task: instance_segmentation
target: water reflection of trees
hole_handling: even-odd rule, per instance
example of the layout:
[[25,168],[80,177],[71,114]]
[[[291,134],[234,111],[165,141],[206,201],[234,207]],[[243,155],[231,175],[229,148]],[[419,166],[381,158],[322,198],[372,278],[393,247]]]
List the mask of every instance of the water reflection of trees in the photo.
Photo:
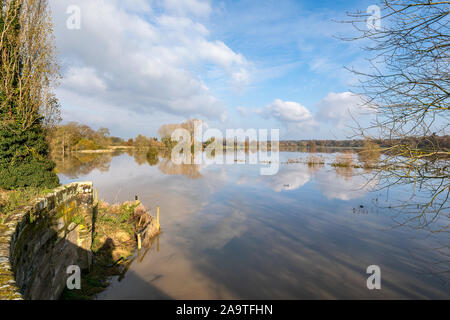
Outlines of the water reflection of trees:
[[191,179],[198,179],[202,177],[201,173],[199,171],[200,168],[199,165],[193,164],[175,164],[169,159],[164,159],[158,164],[158,169],[165,174],[172,175],[183,175]]
[[[375,207],[388,213],[393,222],[392,228],[406,228],[416,230],[418,236],[426,237],[429,249],[436,253],[434,260],[427,261],[429,269],[418,271],[428,276],[433,275],[446,283],[450,283],[449,273],[450,267],[450,246],[448,242],[448,235],[450,223],[450,208],[448,204],[449,192],[439,193],[439,190],[446,190],[442,187],[445,180],[433,174],[411,173],[416,169],[395,164],[391,167],[377,168],[371,170],[365,167],[364,171],[361,175],[369,182],[376,181],[373,192],[390,194],[392,190],[403,190],[394,197],[390,196],[386,201],[378,201],[378,196],[374,202]],[[437,170],[445,170],[446,163],[435,163],[428,166],[436,166]]]
[[153,166],[157,164],[158,164],[159,160],[159,153],[157,149],[155,148],[150,148],[147,152],[146,157],[147,161],[149,164],[149,165]]
[[127,154],[134,157],[135,162],[140,166],[144,164],[149,164],[150,166],[154,166],[158,164],[159,162],[159,158],[160,156],[164,156],[165,154],[157,149],[152,147],[144,149],[137,149],[133,152]]
[[173,163],[167,154],[155,152],[135,152],[128,150],[124,152],[104,153],[73,153],[67,156],[63,157],[53,154],[52,159],[56,164],[56,172],[67,176],[73,179],[77,178],[80,176],[89,174],[95,169],[104,172],[109,171],[112,158],[119,155],[126,153],[131,157],[133,157],[135,162],[139,165],[147,165],[154,166],[158,165],[158,168],[162,173],[170,175],[183,175],[191,179],[197,179],[203,176],[199,172],[200,166],[195,164],[182,164],[178,165]]
[[[428,230],[433,233],[438,232],[448,232],[450,217],[450,209],[448,201],[449,192],[441,193],[438,192],[446,182],[439,178],[428,176],[413,175],[407,179],[404,172],[409,168],[399,167],[393,167],[386,170],[378,169],[371,173],[366,173],[367,179],[375,179],[379,180],[377,190],[396,188],[401,188],[408,191],[407,196],[401,199],[392,199],[389,204],[390,208],[398,211],[400,218],[395,221],[400,225],[412,227],[421,230]],[[446,167],[445,163],[433,164],[440,169]]]
[[347,181],[351,181],[353,178],[355,174],[354,168],[350,166],[340,167],[336,166],[335,168],[334,166],[335,172],[337,177],[341,177],[345,179]]
[[148,163],[147,158],[147,154],[144,152],[134,152],[133,155],[135,162],[140,166],[144,164]]
[[118,154],[106,153],[73,153],[68,156],[63,157],[53,156],[52,159],[56,164],[56,169],[55,169],[58,174],[63,174],[73,179],[81,175],[87,175],[96,169],[102,172],[106,172],[109,171],[111,161],[113,157]]
[[[158,165],[158,169],[163,173],[169,175],[183,175],[191,179],[197,179],[202,176],[199,171],[199,165],[193,164],[174,164],[170,158],[170,154],[153,150],[149,150],[145,152],[134,152],[133,155],[135,162],[139,165],[148,165],[153,166]],[[191,160],[194,162],[194,159]]]

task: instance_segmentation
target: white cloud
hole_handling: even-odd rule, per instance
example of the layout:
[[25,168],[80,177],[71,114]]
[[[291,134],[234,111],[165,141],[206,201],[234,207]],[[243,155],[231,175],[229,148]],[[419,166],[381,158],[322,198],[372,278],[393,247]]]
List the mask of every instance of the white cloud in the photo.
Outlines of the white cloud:
[[309,168],[305,166],[284,166],[277,175],[271,176],[266,179],[262,179],[263,183],[267,185],[272,189],[277,192],[286,191],[290,191],[295,190],[300,188],[310,181],[312,177],[312,174]]
[[248,115],[249,111],[249,110],[243,107],[239,106],[235,109],[241,114],[242,117],[246,117]]
[[143,13],[151,13],[152,9],[150,5],[147,0],[127,0],[125,1],[121,1],[121,7],[126,9],[126,10],[130,12]]
[[272,117],[279,120],[283,122],[295,122],[300,123],[312,120],[312,114],[307,108],[300,104],[296,102],[283,101],[279,99],[276,99],[262,111],[267,117]]
[[77,67],[69,68],[66,74],[64,82],[66,87],[71,88],[80,92],[87,93],[93,93],[99,91],[104,91],[106,88],[104,81],[97,76],[95,69],[87,67],[75,68]]
[[[313,176],[312,169],[304,165],[296,165],[284,165],[280,167],[280,169],[276,175],[266,176],[242,176],[235,182],[239,185],[262,185],[266,187],[271,189],[276,192],[289,191],[293,191],[301,188],[309,182],[310,182]],[[238,155],[238,157],[241,156],[245,158],[245,154]]]
[[[210,13],[211,9],[208,1],[189,0],[177,1],[167,0],[158,2],[162,7],[163,14],[151,7],[156,3],[139,0],[126,1],[112,0],[81,0],[76,3],[81,8],[82,30],[70,30],[66,28],[66,8],[73,2],[69,0],[50,0],[55,26],[56,43],[63,69],[63,79],[60,91],[70,92],[72,96],[84,96],[94,100],[90,106],[79,105],[83,108],[96,108],[97,105],[108,106],[112,109],[120,108],[144,115],[160,112],[181,116],[200,116],[220,120],[225,120],[225,106],[209,89],[195,70],[207,63],[224,70],[224,75],[236,82],[244,83],[248,78],[246,71],[247,60],[240,54],[235,52],[221,41],[208,39],[210,33],[204,25],[195,20],[197,16],[205,17]],[[73,104],[73,100],[66,101],[61,97],[62,105]],[[88,100],[79,98],[80,103]],[[70,111],[76,113],[76,108]]]
[[337,93],[331,92],[317,104],[317,112],[316,117],[317,121],[325,122],[329,122],[336,125],[341,128],[354,117],[368,112],[370,110],[364,104],[364,102],[361,96],[348,92]]
[[197,16],[208,16],[211,12],[211,7],[209,1],[193,0],[163,0],[164,5],[171,13],[181,15],[189,14],[193,14]]
[[237,72],[233,73],[232,78],[233,76],[234,84],[239,87],[240,87],[244,86],[248,84],[250,80],[250,76],[247,70],[243,68],[242,68]]
[[284,131],[295,135],[307,131],[310,133],[312,129],[320,131],[321,125],[328,123],[339,129],[343,129],[346,125],[350,125],[353,120],[352,115],[360,123],[364,123],[368,121],[367,115],[372,115],[376,109],[366,104],[362,96],[347,92],[337,93],[331,92],[322,99],[316,105],[316,110],[313,114],[308,108],[297,102],[279,100],[278,98],[264,108],[249,109],[239,106],[236,110],[244,117],[248,116],[250,113],[257,114],[267,119],[275,119],[283,126]]
[[332,199],[349,200],[362,198],[371,190],[377,186],[378,180],[373,180],[368,182],[363,175],[349,175],[348,177],[336,174],[334,175],[324,170],[320,170],[317,174],[316,178],[318,184],[318,188],[327,199]]
[[223,124],[224,123],[228,120],[228,115],[227,111],[224,111],[220,116],[220,120]]

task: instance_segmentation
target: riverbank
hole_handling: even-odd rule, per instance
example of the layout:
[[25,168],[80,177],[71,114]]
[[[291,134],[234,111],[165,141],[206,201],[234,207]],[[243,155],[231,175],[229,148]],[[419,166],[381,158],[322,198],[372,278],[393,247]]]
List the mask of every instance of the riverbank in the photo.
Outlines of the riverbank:
[[135,148],[131,146],[112,146],[107,149],[89,150],[79,150],[74,152],[77,153],[114,153],[115,151],[128,150],[134,150]]
[[[90,299],[107,287],[109,277],[125,273],[138,244],[140,239],[143,246],[147,245],[152,237],[160,233],[158,221],[138,201],[112,205],[98,201],[91,182],[75,182],[52,190],[41,190],[29,189],[0,192],[0,299]],[[67,290],[68,266],[78,266],[82,273],[82,286],[80,290]]]
[[95,299],[96,295],[100,293],[108,287],[112,278],[116,276],[120,278],[124,276],[133,260],[133,256],[139,246],[139,240],[145,246],[150,240],[160,232],[155,219],[141,203],[138,201],[112,205],[100,200],[97,207],[96,220],[93,240],[91,248],[93,255],[93,264],[91,270],[82,274],[81,281],[81,289],[77,290],[70,290],[66,288],[62,295],[62,299],[67,300],[84,300]]

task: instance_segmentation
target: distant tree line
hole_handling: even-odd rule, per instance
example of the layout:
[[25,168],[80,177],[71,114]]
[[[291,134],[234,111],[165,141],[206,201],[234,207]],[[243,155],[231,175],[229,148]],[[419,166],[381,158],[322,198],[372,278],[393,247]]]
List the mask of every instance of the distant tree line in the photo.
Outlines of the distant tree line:
[[97,131],[86,125],[75,122],[71,122],[66,124],[54,126],[48,130],[47,140],[52,152],[62,155],[66,155],[74,152],[88,150],[96,150],[107,149],[116,146],[122,146],[133,147],[139,150],[146,150],[150,148],[155,148],[159,150],[165,148],[168,142],[164,142],[164,138],[160,142],[157,137],[147,137],[141,134],[134,138],[126,140],[120,137],[112,136],[110,134],[110,129],[101,127]]
[[[171,133],[178,128],[185,128],[193,135],[193,122],[196,119],[179,124],[167,124],[162,126],[158,131],[161,137],[159,140],[157,137],[150,137],[140,134],[136,138],[124,139],[119,137],[111,136],[109,128],[101,128],[95,130],[88,126],[75,122],[71,122],[67,124],[56,126],[49,130],[48,139],[51,150],[60,154],[67,154],[76,151],[106,149],[112,146],[126,146],[133,147],[138,150],[143,150],[154,149],[158,151],[170,151],[177,142],[171,140]],[[280,151],[289,150],[308,150],[313,151],[318,148],[365,148],[368,139],[360,139],[356,140],[284,140],[280,141]],[[417,149],[425,150],[439,144],[441,148],[450,150],[450,136],[439,136],[434,135],[424,138],[416,138],[412,137],[394,140],[369,140],[373,143],[382,148],[389,148],[393,143],[398,144],[404,144]],[[204,148],[213,141],[212,138],[202,143]],[[247,141],[245,141],[245,148],[256,143]],[[226,146],[225,138],[222,143]]]
[[95,130],[86,125],[80,124],[75,122],[71,122],[67,124],[56,126],[50,129],[48,133],[48,142],[52,152],[62,154],[63,156],[74,151],[92,150],[105,149],[114,144],[121,144],[123,143],[122,139],[114,137],[110,137],[109,129],[105,128],[102,128]]
[[[442,136],[432,135],[427,137],[408,137],[397,139],[371,139],[369,140],[382,148],[389,148],[395,145],[404,145],[410,148],[420,150],[427,150],[431,149],[437,145],[444,150],[450,150],[450,136],[448,135]],[[313,149],[318,147],[325,148],[363,148],[368,139],[357,139],[355,140],[290,140],[280,141],[280,150],[293,148],[306,149]]]

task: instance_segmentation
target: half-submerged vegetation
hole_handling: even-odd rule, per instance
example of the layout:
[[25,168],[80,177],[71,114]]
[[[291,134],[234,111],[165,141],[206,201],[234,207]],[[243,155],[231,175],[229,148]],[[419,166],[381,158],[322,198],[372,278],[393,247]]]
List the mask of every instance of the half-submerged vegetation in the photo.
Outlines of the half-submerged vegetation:
[[354,165],[354,156],[353,152],[347,152],[336,155],[335,161],[331,164],[331,165],[335,167],[353,167]]
[[[91,249],[93,254],[94,260],[90,271],[81,275],[81,290],[70,290],[66,289],[63,293],[62,299],[71,300],[81,300],[92,299],[108,287],[112,278],[116,276],[121,280],[127,271],[130,265],[133,260],[133,256],[138,246],[138,237],[144,247],[148,247],[153,239],[160,231],[155,219],[140,202],[127,202],[120,204],[111,205],[100,200],[95,220],[93,240]],[[76,223],[83,224],[82,219]]]
[[321,157],[314,155],[310,155],[307,159],[307,165],[310,167],[322,167],[325,163],[325,161],[323,157]]

